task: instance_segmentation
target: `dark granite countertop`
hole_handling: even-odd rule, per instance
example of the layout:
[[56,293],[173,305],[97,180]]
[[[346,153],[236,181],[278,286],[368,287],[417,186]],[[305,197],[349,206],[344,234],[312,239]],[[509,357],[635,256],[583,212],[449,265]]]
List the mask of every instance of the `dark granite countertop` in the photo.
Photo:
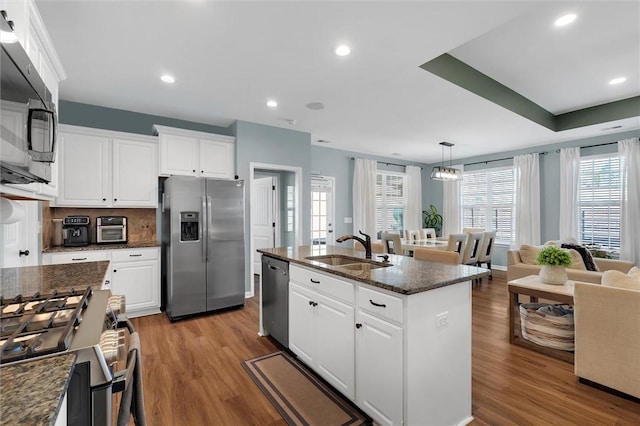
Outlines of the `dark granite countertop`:
[[0,269],[0,297],[11,298],[19,294],[26,296],[32,295],[38,292],[45,294],[53,290],[68,291],[72,289],[83,290],[90,286],[95,290],[99,290],[103,283],[110,261],[103,261],[47,265]]
[[65,354],[24,362],[5,365],[0,366],[0,418],[2,425],[54,425],[60,409],[71,375],[76,358],[76,354]]
[[146,241],[144,242],[131,242],[124,244],[91,244],[86,246],[76,247],[72,247],[56,246],[47,248],[43,250],[43,253],[51,253],[72,252],[94,250],[102,250],[125,249],[129,249],[153,247],[159,247],[162,245],[157,241]]
[[[418,293],[489,275],[488,269],[464,265],[453,265],[417,260],[407,256],[389,255],[389,262],[392,266],[362,271],[344,270],[315,261],[306,259],[306,257],[334,254],[356,257],[364,259],[366,255],[362,252],[347,248],[332,246],[302,246],[298,247],[286,247],[257,250],[263,254],[275,258],[304,266],[395,292],[407,295]],[[379,263],[380,258],[373,259]]]

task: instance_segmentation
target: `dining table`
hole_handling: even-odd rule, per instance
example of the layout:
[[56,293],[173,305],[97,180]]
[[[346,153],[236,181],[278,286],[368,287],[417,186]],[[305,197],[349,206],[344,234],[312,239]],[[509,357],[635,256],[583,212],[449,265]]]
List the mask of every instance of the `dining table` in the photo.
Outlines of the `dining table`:
[[445,240],[437,238],[436,239],[430,238],[431,239],[412,240],[402,239],[401,242],[403,250],[408,254],[413,252],[416,247],[421,248],[426,248],[440,250],[447,250],[448,244],[448,240]]

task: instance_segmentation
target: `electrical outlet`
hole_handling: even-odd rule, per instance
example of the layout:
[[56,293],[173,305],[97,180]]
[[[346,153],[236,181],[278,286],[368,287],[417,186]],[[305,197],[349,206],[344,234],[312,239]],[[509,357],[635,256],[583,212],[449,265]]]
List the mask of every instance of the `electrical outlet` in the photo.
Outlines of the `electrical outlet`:
[[442,313],[436,315],[436,327],[439,328],[444,326],[447,325],[448,321],[447,320],[448,315],[448,311],[446,311]]

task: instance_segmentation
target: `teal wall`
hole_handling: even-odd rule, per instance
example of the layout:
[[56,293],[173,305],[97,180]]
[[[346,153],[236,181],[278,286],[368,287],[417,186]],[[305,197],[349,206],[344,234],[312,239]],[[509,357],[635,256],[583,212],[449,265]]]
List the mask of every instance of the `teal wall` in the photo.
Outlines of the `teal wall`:
[[[352,217],[352,189],[354,162],[351,157],[374,159],[380,163],[388,162],[406,165],[423,166],[422,179],[423,207],[433,204],[442,212],[442,182],[429,180],[431,168],[437,164],[429,165],[311,145],[311,137],[309,133],[248,122],[238,121],[228,128],[164,117],[71,102],[62,100],[60,104],[60,123],[151,135],[153,123],[186,129],[236,136],[236,168],[239,178],[249,182],[249,162],[299,167],[302,169],[301,232],[303,244],[308,244],[310,240],[310,181],[312,174],[335,177],[335,224],[334,231],[336,236],[353,233],[352,225],[344,223],[344,217]],[[631,131],[525,149],[503,152],[498,154],[461,159],[453,162],[459,164],[490,160],[533,152],[548,151],[548,155],[540,156],[541,192],[541,241],[557,239],[558,232],[560,159],[555,150],[566,147],[591,145],[616,141],[627,138],[640,136],[640,131]],[[588,155],[616,151],[615,145],[581,150],[582,155]],[[506,266],[506,247],[496,247],[494,264]],[[470,166],[474,169],[512,165],[512,160]],[[245,231],[249,235],[250,219],[250,195],[247,188]],[[379,164],[380,169],[402,172],[404,167]],[[250,262],[246,262],[246,289],[250,288]],[[245,249],[246,258],[251,260],[249,243]],[[289,242],[289,236],[284,236],[282,243]]]
[[[308,133],[242,121],[237,121],[230,128],[236,139],[236,168],[239,178],[248,182],[250,178],[250,162],[274,165],[298,167],[302,169],[301,207],[300,211],[302,243],[307,245],[310,240],[310,189],[311,135]],[[245,200],[245,235],[250,235],[250,203],[251,195],[247,189]],[[250,262],[245,262],[247,290],[251,284],[250,275]],[[246,240],[245,251],[245,257],[250,260],[250,242]]]
[[[560,194],[559,190],[560,178],[560,153],[555,151],[562,148],[602,144],[621,140],[633,137],[640,137],[640,131],[637,130],[582,139],[512,151],[502,152],[497,154],[466,158],[454,161],[455,164],[463,164],[487,161],[536,152],[548,152],[540,157],[540,188],[541,242],[558,239]],[[436,181],[428,181],[425,188],[429,195],[428,200],[442,210],[442,182]],[[581,156],[618,152],[616,144],[598,147],[581,149]],[[505,166],[510,166],[514,163],[511,159],[501,161],[497,161],[465,167],[465,170],[475,170]],[[496,246],[494,253],[494,266],[506,266],[506,254],[509,248],[505,246]],[[429,203],[423,200],[425,204]]]
[[424,184],[429,177],[431,169],[423,164],[412,162],[406,162],[398,159],[386,158],[359,153],[328,148],[311,145],[311,168],[314,175],[330,176],[335,178],[335,213],[334,234],[336,238],[345,234],[352,234],[354,231],[351,223],[345,224],[344,217],[353,217],[352,201],[353,197],[353,175],[355,162],[351,157],[373,159],[379,162],[377,169],[400,172],[404,172],[404,167],[381,164],[385,162],[407,165],[423,166],[422,179],[423,206],[428,206],[426,189]]
[[61,100],[59,104],[59,123],[65,124],[148,135],[153,135],[153,125],[157,124],[172,127],[225,135],[231,135],[231,129],[212,125],[141,113]]

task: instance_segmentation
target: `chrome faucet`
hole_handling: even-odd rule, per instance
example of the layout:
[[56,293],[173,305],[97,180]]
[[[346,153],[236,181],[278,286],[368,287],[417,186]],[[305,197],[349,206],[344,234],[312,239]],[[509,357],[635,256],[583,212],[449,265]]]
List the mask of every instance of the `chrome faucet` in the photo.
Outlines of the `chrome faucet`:
[[364,240],[361,238],[354,235],[344,235],[336,239],[337,242],[341,243],[348,240],[353,239],[359,242],[364,246],[365,250],[365,256],[368,260],[372,258],[372,254],[371,237],[361,231],[358,232],[366,238]]

